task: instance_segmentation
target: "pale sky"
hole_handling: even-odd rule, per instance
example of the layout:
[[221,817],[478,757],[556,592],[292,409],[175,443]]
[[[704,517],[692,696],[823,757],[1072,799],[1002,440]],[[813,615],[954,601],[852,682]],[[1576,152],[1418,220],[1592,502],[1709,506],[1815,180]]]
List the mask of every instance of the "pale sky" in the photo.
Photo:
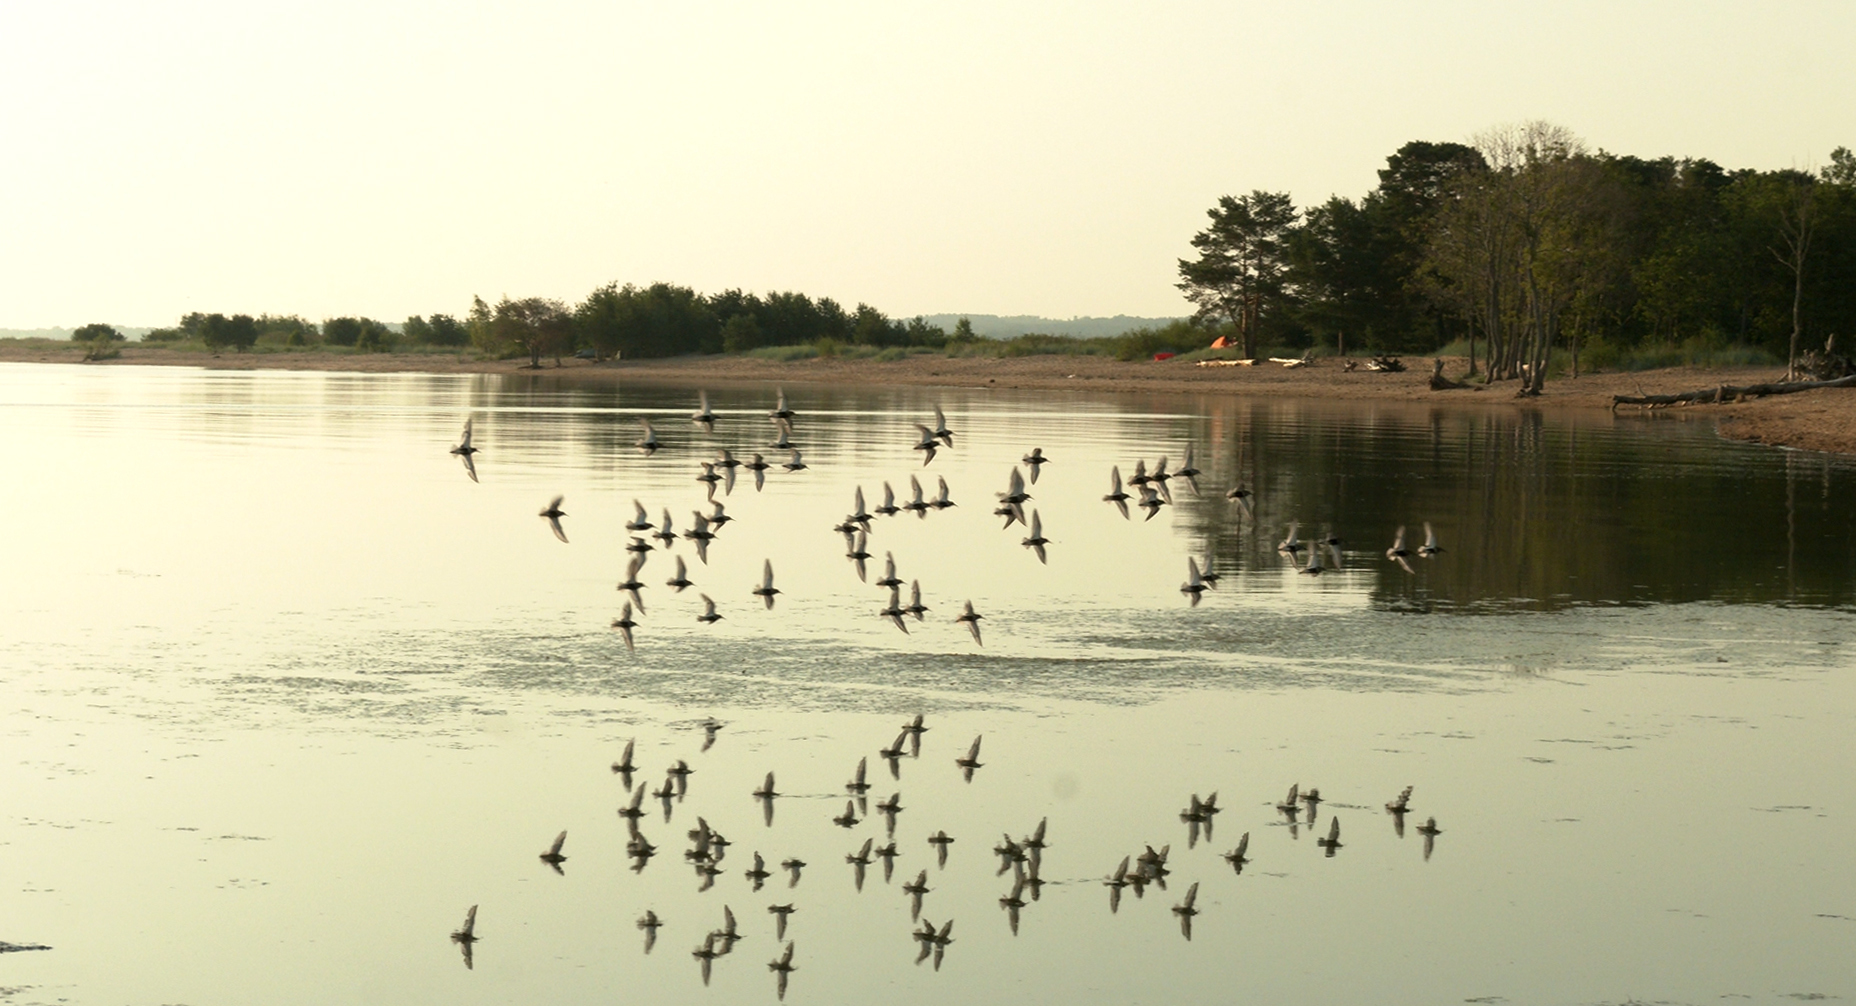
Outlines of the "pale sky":
[[1386,156],[1407,140],[1461,141],[1493,125],[1545,118],[1614,153],[1709,157],[1732,169],[1823,165],[1836,145],[1856,146],[1856,3],[1091,3],[639,3],[580,0],[239,0],[12,0],[0,5],[0,327],[169,324],[189,310],[383,318],[467,310],[472,296],[554,296],[572,303],[606,281],[799,290],[904,316],[938,312],[1050,315],[1183,315],[1175,267],[1217,196],[1262,189],[1291,191],[1299,205],[1370,190]]

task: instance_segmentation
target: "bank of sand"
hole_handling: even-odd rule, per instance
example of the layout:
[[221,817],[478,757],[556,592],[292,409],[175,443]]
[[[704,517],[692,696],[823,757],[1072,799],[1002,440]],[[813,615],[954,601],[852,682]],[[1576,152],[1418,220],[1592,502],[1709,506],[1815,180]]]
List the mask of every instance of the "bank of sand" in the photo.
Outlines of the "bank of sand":
[[[1782,369],[1767,367],[1675,368],[1629,373],[1604,373],[1550,381],[1542,397],[1517,400],[1512,382],[1478,390],[1431,391],[1428,359],[1409,358],[1410,371],[1394,374],[1344,371],[1333,359],[1293,370],[1270,364],[1253,367],[1199,367],[1179,361],[1123,361],[1087,356],[1031,356],[993,359],[916,355],[897,360],[822,358],[783,362],[740,356],[682,357],[662,360],[595,362],[571,359],[543,364],[542,375],[578,381],[656,380],[685,382],[802,384],[807,382],[1189,394],[1232,394],[1323,399],[1401,401],[1486,409],[1609,409],[1615,394],[1666,394],[1722,385],[1749,385],[1782,379]],[[1620,414],[1645,414],[1646,421],[1671,420],[1713,422],[1722,436],[1754,443],[1856,455],[1856,388],[1818,390],[1725,405],[1686,406],[1647,413],[1627,407]],[[532,374],[523,360],[479,360],[467,354],[346,354],[315,352],[205,354],[129,345],[118,358],[98,365],[175,365],[225,369],[315,370],[319,371]],[[0,340],[0,362],[78,362],[82,347]],[[1464,372],[1466,360],[1446,360],[1449,375]]]

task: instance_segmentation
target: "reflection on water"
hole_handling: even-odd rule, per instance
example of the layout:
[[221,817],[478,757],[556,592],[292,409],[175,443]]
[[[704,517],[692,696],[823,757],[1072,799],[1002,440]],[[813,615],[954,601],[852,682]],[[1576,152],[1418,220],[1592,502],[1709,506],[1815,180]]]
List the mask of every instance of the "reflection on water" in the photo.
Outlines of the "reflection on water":
[[[0,652],[8,809],[0,824],[4,941],[55,949],[0,957],[0,1002],[209,1001],[576,1002],[627,994],[653,1001],[926,1001],[1225,1002],[1237,987],[1287,1001],[1599,1001],[1844,995],[1856,880],[1838,866],[1856,785],[1835,769],[1856,754],[1849,640],[1856,565],[1846,461],[1724,444],[1699,427],[1577,415],[1174,397],[788,386],[805,471],[739,472],[707,553],[638,525],[713,516],[697,460],[778,461],[773,387],[710,387],[714,432],[694,426],[695,388],[518,378],[235,373],[18,366],[0,368],[0,418],[14,434],[0,512],[11,529]],[[1104,502],[1111,465],[1180,466],[1190,443],[1198,482],[1175,476],[1154,520]],[[1034,447],[1048,460],[1023,488],[1047,542],[1044,563],[994,511]],[[864,577],[835,526],[889,484],[903,505],[921,478],[924,508],[869,513]],[[1337,539],[1338,567],[1314,577],[1277,548],[1294,522],[1304,545]],[[955,437],[926,468],[914,447],[939,402]],[[1401,565],[1384,554],[1402,524],[1414,553],[1428,521],[1445,551]],[[480,484],[448,452],[470,416]],[[1209,559],[1217,578],[1192,605],[1186,561]],[[536,512],[561,495],[563,543]],[[983,617],[982,645],[957,618],[968,603]],[[660,450],[639,452],[642,416],[657,426]],[[771,564],[779,591],[770,607],[754,592]],[[945,478],[952,507],[927,508]]]

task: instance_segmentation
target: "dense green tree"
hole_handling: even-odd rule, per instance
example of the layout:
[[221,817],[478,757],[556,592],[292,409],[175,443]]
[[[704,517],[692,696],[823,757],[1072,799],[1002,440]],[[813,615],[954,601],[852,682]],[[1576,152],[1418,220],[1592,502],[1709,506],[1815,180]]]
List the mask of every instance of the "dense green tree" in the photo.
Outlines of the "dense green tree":
[[500,342],[519,347],[529,356],[531,368],[539,369],[543,356],[553,356],[558,367],[561,356],[573,349],[575,331],[573,316],[560,301],[541,297],[532,297],[513,300],[505,296],[496,306],[491,324]]
[[466,325],[454,317],[446,314],[434,314],[427,317],[409,316],[402,326],[401,336],[404,341],[416,345],[459,347],[470,344],[470,334]]
[[72,337],[73,341],[86,342],[107,342],[124,341],[125,337],[111,325],[100,323],[92,323],[83,326],[75,330]]
[[215,313],[198,317],[197,326],[200,337],[208,349],[217,350],[228,348],[242,351],[255,344],[258,333],[257,320],[250,315],[240,314],[229,316]]
[[759,324],[753,314],[742,312],[729,317],[722,329],[722,343],[725,352],[738,353],[756,348],[761,345]]
[[1193,237],[1192,244],[1199,252],[1198,260],[1179,260],[1180,290],[1199,308],[1196,317],[1202,320],[1228,319],[1234,322],[1246,357],[1255,357],[1264,320],[1284,311],[1292,305],[1289,236],[1299,217],[1288,194],[1257,191],[1242,197],[1225,196],[1208,212],[1213,224]]
[[354,348],[365,351],[380,351],[390,347],[394,340],[393,332],[385,323],[367,317],[339,317],[325,320],[321,327],[324,342],[329,345]]

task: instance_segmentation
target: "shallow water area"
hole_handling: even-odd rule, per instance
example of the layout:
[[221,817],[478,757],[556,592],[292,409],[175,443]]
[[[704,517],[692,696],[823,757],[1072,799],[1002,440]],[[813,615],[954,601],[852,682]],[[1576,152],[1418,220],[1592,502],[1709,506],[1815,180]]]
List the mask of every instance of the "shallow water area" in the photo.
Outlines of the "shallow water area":
[[[11,537],[0,619],[0,792],[0,941],[52,949],[0,954],[0,1003],[776,1001],[774,904],[792,903],[789,1001],[1229,1002],[1234,990],[1287,1002],[1772,1002],[1855,995],[1856,877],[1846,866],[1856,750],[1856,550],[1850,461],[1722,443],[1698,425],[1396,405],[858,387],[786,387],[806,471],[777,468],[770,387],[712,387],[713,433],[690,423],[697,389],[645,382],[591,387],[560,379],[1,365],[0,393],[13,467],[0,498]],[[696,464],[723,449],[774,463],[760,491],[740,468],[706,562],[683,540],[648,553],[633,653],[615,631],[635,499],[681,532],[709,508]],[[1102,501],[1110,468],[1184,453],[1205,471],[1150,520]],[[644,798],[639,826],[658,854],[634,871],[615,761],[630,740],[646,788],[681,758],[693,769],[681,799]],[[836,531],[859,486],[874,509],[887,481],[907,503],[913,474],[930,500],[945,477],[954,508],[872,517],[862,580]],[[1050,543],[1043,564],[991,510],[1032,446],[1052,459],[1027,489]],[[1048,819],[1048,844],[1012,927],[1013,874],[991,850]],[[1169,847],[1166,882],[1112,904],[1104,877],[1147,846]],[[903,633],[880,615],[885,554],[930,608]],[[920,961],[905,883],[925,869],[922,919],[955,923],[941,960]],[[731,841],[708,890],[683,855],[699,816]],[[1293,520],[1304,543],[1337,536],[1340,565],[1316,576],[1277,549]],[[743,937],[703,975],[695,951],[727,907]],[[939,404],[956,436],[928,465],[911,447]],[[1414,551],[1428,520],[1445,551],[1399,565],[1384,554],[1401,524]],[[929,729],[892,772],[878,753],[917,712]],[[834,825],[859,758],[872,786],[852,828]],[[845,862],[867,840],[898,845],[892,872]],[[1275,807],[1293,783],[1324,798],[1292,825]],[[1208,555],[1221,579],[1193,605],[1178,587]],[[1181,809],[1216,790],[1221,811],[1196,839]],[[448,453],[470,416],[479,483]],[[750,593],[770,561],[781,593],[770,610]],[[448,935],[479,905],[469,963]],[[968,599],[982,615],[983,646],[952,620]],[[771,824],[751,794],[770,770],[778,779]],[[635,921],[649,908],[665,921],[649,954]],[[563,544],[536,513],[561,494]],[[758,850],[774,875],[757,891],[744,875]],[[903,806],[891,833],[875,806],[895,792]],[[640,417],[656,425],[662,449],[639,452]],[[566,829],[560,874],[537,858]],[[1409,784],[1412,811],[1400,821],[1383,806]],[[1239,873],[1223,858],[1247,832],[1249,861]],[[1174,910],[1197,883],[1190,938]],[[971,782],[953,761],[984,738]],[[944,868],[926,838],[954,835]],[[695,586],[666,586],[679,556]],[[780,860],[808,863],[790,888]],[[1317,846],[1338,817],[1341,847]],[[723,618],[703,626],[701,593]]]

